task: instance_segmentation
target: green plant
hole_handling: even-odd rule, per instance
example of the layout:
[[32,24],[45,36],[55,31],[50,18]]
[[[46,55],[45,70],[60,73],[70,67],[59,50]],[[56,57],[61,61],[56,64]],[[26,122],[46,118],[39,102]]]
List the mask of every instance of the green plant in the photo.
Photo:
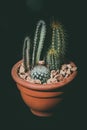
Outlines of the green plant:
[[25,71],[26,73],[30,68],[30,39],[31,38],[27,37],[24,39],[23,50],[23,63]]
[[40,59],[41,53],[43,46],[44,41],[46,33],[46,25],[44,21],[42,20],[40,20],[37,24],[35,35],[34,40],[33,50],[32,59],[32,66],[35,66],[36,63],[37,65]]
[[52,25],[52,42],[50,46],[50,48],[47,53],[47,56],[46,61],[49,66],[50,70],[55,70],[59,69],[64,59],[66,48],[65,35],[64,30],[61,24],[57,22],[53,22]]
[[48,79],[50,78],[50,72],[48,68],[42,65],[38,65],[34,67],[31,71],[31,77],[34,79],[38,79],[42,82],[40,83],[45,83],[47,80]]
[[[50,40],[50,45],[48,51],[44,53],[47,55],[45,57],[46,61],[45,59],[45,64],[41,65],[40,63],[42,50],[44,45],[44,42],[46,34],[46,23],[42,20],[40,20],[37,24],[35,33],[33,45],[32,54],[30,53],[31,49],[30,42],[30,38],[28,37],[25,38],[23,48],[23,62],[25,70],[25,72],[30,71],[30,75],[32,79],[38,79],[42,82],[40,83],[44,83],[46,82],[49,77],[50,79],[50,74],[51,70],[58,70],[63,62],[65,55],[66,45],[65,38],[65,34],[63,28],[61,24],[57,22],[53,22],[52,25],[52,43]],[[32,58],[31,60],[30,62],[30,58]]]

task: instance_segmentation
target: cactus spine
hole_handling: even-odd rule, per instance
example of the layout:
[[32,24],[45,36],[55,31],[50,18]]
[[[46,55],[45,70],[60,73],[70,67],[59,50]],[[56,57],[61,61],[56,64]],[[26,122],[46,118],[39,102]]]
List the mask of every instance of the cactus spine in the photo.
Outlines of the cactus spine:
[[32,66],[33,66],[38,63],[40,59],[41,53],[43,46],[44,41],[46,33],[46,25],[44,21],[42,20],[40,20],[37,24],[35,35],[34,40],[34,44],[32,58]]
[[23,50],[23,63],[25,70],[25,72],[29,71],[30,63],[30,39],[31,38],[27,37],[24,39]]
[[47,63],[49,66],[49,67],[51,70],[54,69],[56,70],[57,68],[58,70],[64,58],[65,54],[66,47],[65,42],[65,36],[63,28],[61,24],[53,22],[52,25],[52,43],[50,49],[48,50],[47,57]]

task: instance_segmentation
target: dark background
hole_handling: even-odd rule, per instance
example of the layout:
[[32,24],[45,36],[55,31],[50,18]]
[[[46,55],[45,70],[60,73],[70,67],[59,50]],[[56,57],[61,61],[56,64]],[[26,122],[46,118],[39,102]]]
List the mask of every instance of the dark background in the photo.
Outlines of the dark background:
[[[21,129],[25,130],[30,129],[38,129],[36,128],[45,129],[49,129],[53,128],[54,130],[57,129],[77,129],[81,128],[84,129],[85,127],[85,123],[87,119],[86,112],[86,86],[85,82],[86,78],[86,52],[86,33],[87,35],[86,26],[86,3],[83,1],[56,0],[13,0],[9,1],[3,0],[1,1],[0,2],[0,75],[0,111],[0,130],[6,130],[4,129],[12,130],[16,129],[17,130]],[[78,68],[78,74],[74,81],[71,84],[72,86],[69,92],[66,96],[64,101],[59,109],[57,114],[56,115],[52,117],[46,118],[37,117],[32,114],[29,109],[24,103],[21,98],[16,86],[11,76],[11,69],[14,64],[21,59],[22,55],[21,52],[24,38],[27,34],[31,36],[33,35],[33,31],[36,23],[39,19],[42,19],[49,23],[52,18],[53,17],[63,23],[68,34],[68,52],[67,54],[69,58],[70,59],[75,62]]]

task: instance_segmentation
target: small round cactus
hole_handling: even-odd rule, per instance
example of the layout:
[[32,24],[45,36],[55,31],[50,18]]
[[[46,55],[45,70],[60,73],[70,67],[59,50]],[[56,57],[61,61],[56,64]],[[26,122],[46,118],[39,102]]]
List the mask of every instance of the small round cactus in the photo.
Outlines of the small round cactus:
[[48,68],[42,65],[38,65],[34,67],[31,71],[31,78],[34,79],[38,79],[42,82],[40,83],[46,83],[47,81],[50,77],[50,72]]

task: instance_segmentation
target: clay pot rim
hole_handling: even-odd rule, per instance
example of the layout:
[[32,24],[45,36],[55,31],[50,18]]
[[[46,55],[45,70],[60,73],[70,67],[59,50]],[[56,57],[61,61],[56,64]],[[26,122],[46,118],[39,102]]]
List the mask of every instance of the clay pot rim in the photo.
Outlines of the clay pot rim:
[[[66,85],[72,81],[76,76],[77,75],[77,71],[73,72],[69,77],[64,79],[64,80],[57,83],[51,84],[37,84],[31,83],[27,81],[24,80],[18,76],[17,72],[18,68],[22,62],[22,60],[18,61],[15,65],[13,65],[11,72],[12,77],[16,83],[17,83],[23,86],[23,87],[27,87],[25,88],[29,89],[43,91],[41,90],[46,91],[47,91],[60,88]],[[74,64],[72,65],[76,66],[74,63],[75,62],[69,62]]]

